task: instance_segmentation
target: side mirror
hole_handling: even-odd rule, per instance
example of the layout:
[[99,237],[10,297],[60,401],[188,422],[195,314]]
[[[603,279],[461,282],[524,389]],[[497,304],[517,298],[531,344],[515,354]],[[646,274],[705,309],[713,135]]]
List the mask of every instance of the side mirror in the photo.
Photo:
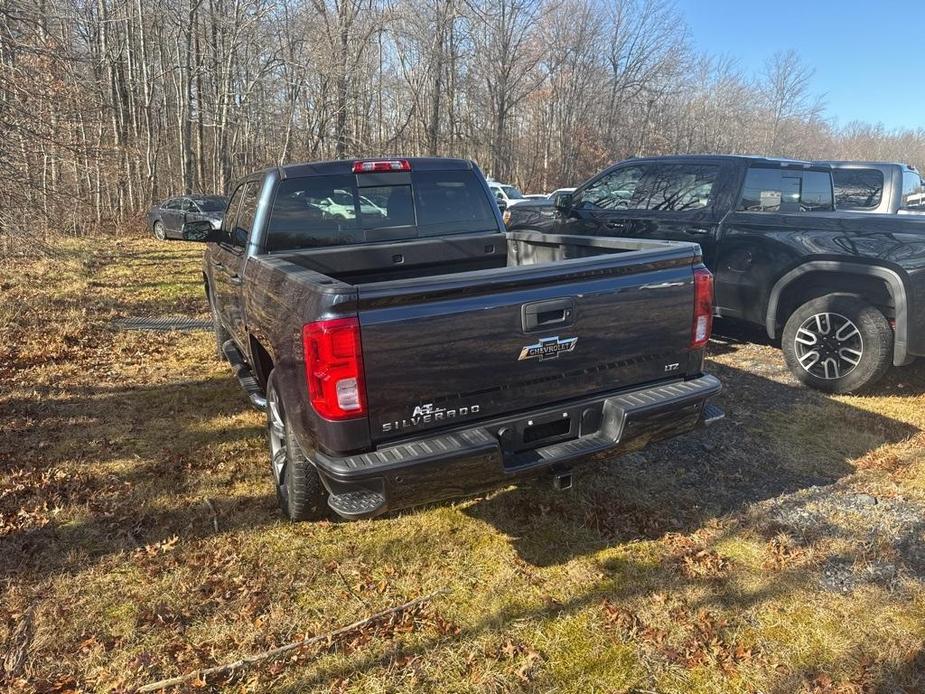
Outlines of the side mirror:
[[561,192],[556,194],[553,201],[554,207],[558,210],[566,210],[571,208],[573,200],[573,194],[569,192]]
[[496,201],[499,208],[499,209],[503,211],[507,209],[508,205],[507,201],[502,198],[497,198]]
[[221,234],[220,230],[213,229],[211,222],[203,220],[199,221],[185,222],[181,228],[182,240],[194,242],[214,242],[219,240]]

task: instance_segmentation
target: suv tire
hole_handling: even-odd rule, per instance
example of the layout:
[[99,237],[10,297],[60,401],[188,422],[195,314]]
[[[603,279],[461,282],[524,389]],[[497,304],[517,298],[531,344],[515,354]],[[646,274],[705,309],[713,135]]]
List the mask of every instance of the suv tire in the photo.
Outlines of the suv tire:
[[320,520],[330,517],[331,512],[327,504],[327,492],[314,465],[304,453],[294,437],[276,385],[276,371],[272,370],[268,379],[267,390],[267,423],[271,465],[278,503],[285,516],[292,521]]
[[804,384],[829,393],[850,393],[870,387],[880,380],[892,364],[894,336],[890,324],[880,311],[860,297],[846,294],[830,294],[809,301],[797,308],[787,321],[782,334],[782,346],[787,364],[794,376]]

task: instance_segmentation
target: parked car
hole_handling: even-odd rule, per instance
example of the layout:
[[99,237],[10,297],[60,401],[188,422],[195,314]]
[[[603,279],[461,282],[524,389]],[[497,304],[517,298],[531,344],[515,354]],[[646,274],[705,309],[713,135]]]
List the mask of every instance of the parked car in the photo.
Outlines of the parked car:
[[[344,518],[369,517],[388,510],[475,492],[544,472],[567,488],[573,465],[637,449],[652,441],[681,434],[723,415],[706,400],[720,391],[719,380],[703,373],[703,350],[712,328],[711,279],[696,244],[505,232],[491,191],[475,164],[464,160],[423,158],[380,161],[339,161],[277,167],[247,177],[236,186],[220,231],[198,221],[183,226],[186,240],[207,240],[202,277],[212,312],[219,351],[227,357],[254,404],[267,408],[271,466],[282,511],[291,519],[318,518],[329,508]],[[337,189],[383,201],[386,216],[345,219],[316,216],[303,201],[331,196]]]
[[547,233],[697,241],[716,280],[716,315],[745,320],[764,327],[771,338],[780,340],[789,369],[803,383],[830,392],[847,393],[872,385],[893,365],[902,366],[925,354],[925,220],[914,216],[862,215],[835,211],[831,170],[827,165],[743,156],[677,156],[630,160],[614,165],[580,186],[574,193],[559,193],[553,206],[525,204],[512,209],[507,225],[511,231],[541,231]]
[[[342,190],[335,190],[333,194],[322,199],[313,200],[308,204],[313,204],[327,214],[336,217],[347,220],[355,218],[357,213],[353,196],[350,192]],[[386,217],[386,211],[365,196],[360,195],[356,198],[359,203],[359,212],[363,215],[375,215],[381,217]]]
[[841,211],[889,214],[925,214],[925,188],[920,174],[915,168],[906,164],[891,162],[848,161],[830,161],[821,163],[831,166],[834,181],[836,208]]
[[519,204],[527,200],[526,196],[515,186],[508,184],[504,184],[494,181],[489,181],[488,184],[496,200],[498,207],[503,210],[514,205]]
[[168,199],[153,206],[148,213],[148,226],[158,240],[165,240],[169,238],[177,239],[182,238],[181,231],[182,225],[188,221],[208,221],[212,227],[216,229],[220,228],[223,216],[227,203],[227,199],[220,196],[181,196]]
[[577,189],[574,187],[563,187],[555,190],[551,193],[546,196],[549,201],[553,201],[558,194],[565,193],[572,193]]

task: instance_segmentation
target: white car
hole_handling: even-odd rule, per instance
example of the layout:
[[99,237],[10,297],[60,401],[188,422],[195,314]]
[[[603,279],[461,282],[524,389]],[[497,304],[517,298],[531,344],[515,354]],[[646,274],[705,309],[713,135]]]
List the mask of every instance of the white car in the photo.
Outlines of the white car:
[[[353,198],[351,193],[341,190],[335,190],[332,196],[315,201],[313,204],[330,216],[346,219],[355,219],[355,212]],[[367,215],[375,215],[386,216],[386,211],[363,195],[359,196],[361,214]]]
[[521,191],[515,186],[508,184],[504,184],[494,181],[489,181],[488,185],[492,193],[495,197],[500,207],[505,208],[515,205],[522,202],[527,199]]
[[574,187],[564,187],[555,190],[547,196],[546,196],[550,201],[554,200],[556,195],[560,193],[572,193],[577,189]]

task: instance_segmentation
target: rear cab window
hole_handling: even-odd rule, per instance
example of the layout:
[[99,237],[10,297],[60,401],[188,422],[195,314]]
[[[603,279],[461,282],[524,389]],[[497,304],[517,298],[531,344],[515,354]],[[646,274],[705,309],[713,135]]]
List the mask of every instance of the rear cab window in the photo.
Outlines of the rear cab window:
[[741,211],[760,212],[814,212],[834,210],[834,204],[831,174],[827,171],[822,171],[754,166],[748,169],[743,187],[741,198],[737,209]]
[[845,210],[858,209],[869,210],[877,207],[881,204],[884,182],[883,173],[877,169],[847,168],[834,168],[832,174],[834,183],[836,208]]
[[266,252],[394,240],[404,240],[438,235],[483,232],[498,229],[491,199],[487,197],[475,171],[467,169],[371,174],[316,175],[285,179],[278,184],[266,232]]

